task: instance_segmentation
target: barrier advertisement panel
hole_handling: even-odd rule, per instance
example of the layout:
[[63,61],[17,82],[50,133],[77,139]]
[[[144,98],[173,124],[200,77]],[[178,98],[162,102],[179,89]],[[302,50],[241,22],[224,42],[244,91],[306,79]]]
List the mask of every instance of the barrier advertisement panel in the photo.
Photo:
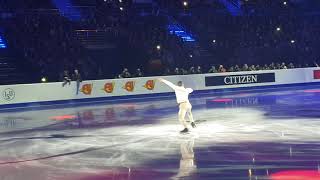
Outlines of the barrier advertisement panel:
[[205,85],[208,86],[215,86],[228,85],[245,84],[260,83],[275,82],[275,73],[262,73],[258,74],[252,74],[234,75],[214,76],[206,76],[205,79]]
[[[0,91],[1,95],[0,102],[0,109],[1,105],[25,103],[33,102],[54,101],[79,99],[113,97],[137,95],[148,95],[158,93],[174,92],[169,87],[157,81],[157,77],[143,77],[142,78],[112,79],[83,81],[78,88],[75,82],[73,82],[69,85],[62,87],[62,82],[50,83],[26,84],[0,86]],[[319,68],[300,68],[302,69],[279,70],[258,71],[244,72],[217,73],[213,74],[201,74],[174,76],[165,76],[161,77],[175,83],[179,81],[183,81],[186,87],[189,87],[195,90],[195,92],[203,90],[212,90],[230,88],[264,86],[273,85],[301,83],[320,82],[320,73]]]

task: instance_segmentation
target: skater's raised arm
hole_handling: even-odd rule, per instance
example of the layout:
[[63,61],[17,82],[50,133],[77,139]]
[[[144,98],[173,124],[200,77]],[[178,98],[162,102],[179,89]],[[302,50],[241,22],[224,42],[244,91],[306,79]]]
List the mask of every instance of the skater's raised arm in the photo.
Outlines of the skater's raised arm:
[[158,78],[159,81],[164,83],[173,89],[176,89],[178,86],[175,85],[171,82],[162,78]]

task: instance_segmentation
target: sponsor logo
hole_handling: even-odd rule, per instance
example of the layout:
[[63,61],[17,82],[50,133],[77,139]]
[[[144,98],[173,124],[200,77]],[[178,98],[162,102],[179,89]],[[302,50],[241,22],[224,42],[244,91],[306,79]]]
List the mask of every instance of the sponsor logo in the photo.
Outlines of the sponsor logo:
[[13,89],[9,88],[8,88],[4,90],[2,94],[3,95],[3,99],[7,101],[10,101],[14,99],[15,97],[15,91]]
[[155,84],[154,80],[150,80],[146,81],[145,85],[142,87],[144,87],[149,90],[153,90],[155,86]]
[[129,81],[127,82],[126,82],[124,87],[123,88],[129,92],[133,92],[134,90],[135,82],[133,81]]
[[104,88],[103,90],[107,93],[112,93],[114,89],[115,83],[113,82],[111,83],[105,83]]
[[206,86],[210,86],[229,85],[248,84],[256,83],[260,83],[275,82],[275,73],[262,73],[260,74],[251,74],[239,75],[219,76],[213,76],[205,77],[205,80]]
[[320,79],[320,70],[315,70],[313,71],[314,79]]
[[91,95],[93,87],[93,84],[86,84],[82,85],[82,86],[80,90],[83,94],[87,95]]
[[258,76],[256,75],[247,75],[243,76],[229,76],[224,78],[224,83],[227,84],[240,84],[257,83],[258,81]]

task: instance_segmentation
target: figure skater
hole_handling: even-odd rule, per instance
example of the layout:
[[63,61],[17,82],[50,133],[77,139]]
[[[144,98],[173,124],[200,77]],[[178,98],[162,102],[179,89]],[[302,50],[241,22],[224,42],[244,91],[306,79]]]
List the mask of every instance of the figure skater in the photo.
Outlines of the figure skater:
[[191,92],[193,92],[194,91],[190,88],[185,88],[182,81],[177,82],[178,86],[162,78],[158,78],[159,81],[164,83],[173,89],[175,92],[177,102],[179,105],[179,111],[178,115],[180,123],[184,126],[184,128],[181,132],[180,130],[181,133],[185,133],[189,132],[188,125],[185,119],[185,115],[187,114],[193,128],[197,127],[196,126],[194,121],[193,118],[192,111],[191,113],[192,106],[189,101],[188,97]]

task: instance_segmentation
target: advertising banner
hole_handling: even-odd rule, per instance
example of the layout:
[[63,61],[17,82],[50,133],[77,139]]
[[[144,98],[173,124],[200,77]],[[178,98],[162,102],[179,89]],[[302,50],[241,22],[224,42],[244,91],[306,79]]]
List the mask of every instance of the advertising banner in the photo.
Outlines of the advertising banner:
[[[104,98],[126,96],[129,98],[133,95],[148,95],[158,93],[163,93],[174,92],[171,88],[164,84],[157,81],[157,77],[142,77],[140,78],[108,79],[98,80],[90,80],[84,81],[78,85],[73,81],[70,85],[62,86],[62,82],[46,83],[8,85],[0,86],[0,105],[27,103],[36,102],[42,102],[68,100],[98,98]],[[248,87],[258,87],[274,85],[294,84],[320,82],[320,72],[319,68],[299,68],[299,69],[255,71],[249,72],[234,72],[222,73],[200,74],[169,76],[163,76],[161,77],[175,84],[179,81],[183,81],[186,87],[192,88],[195,92],[203,90],[205,91],[212,90]]]
[[259,74],[244,74],[234,75],[214,76],[206,76],[205,79],[205,85],[208,86],[213,86],[230,85],[245,84],[260,83],[275,82],[275,73],[263,73]]

